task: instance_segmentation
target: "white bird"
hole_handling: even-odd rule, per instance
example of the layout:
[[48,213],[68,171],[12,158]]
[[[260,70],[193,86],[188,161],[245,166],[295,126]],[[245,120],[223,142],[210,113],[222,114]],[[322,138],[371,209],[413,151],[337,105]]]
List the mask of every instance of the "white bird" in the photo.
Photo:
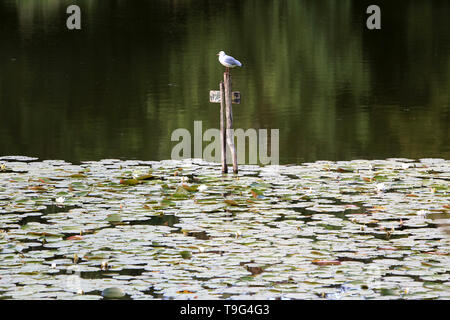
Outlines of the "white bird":
[[236,66],[241,67],[242,65],[242,63],[234,58],[234,57],[226,55],[224,51],[220,51],[217,55],[219,56],[219,62],[226,67],[226,72],[229,73],[229,68],[235,68]]

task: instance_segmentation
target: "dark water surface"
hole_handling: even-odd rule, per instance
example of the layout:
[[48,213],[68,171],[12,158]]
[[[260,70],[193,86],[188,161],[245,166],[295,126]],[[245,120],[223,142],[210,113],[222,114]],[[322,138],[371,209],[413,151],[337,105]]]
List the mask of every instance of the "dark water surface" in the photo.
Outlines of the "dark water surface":
[[[218,105],[209,103],[209,90],[217,89],[223,70],[215,54],[222,49],[242,61],[245,67],[232,72],[234,88],[242,92],[242,104],[235,107],[235,128],[280,129],[280,163],[293,163],[320,160],[342,160],[396,157],[416,158],[431,157],[450,158],[449,130],[450,54],[449,1],[377,1],[382,9],[382,31],[370,31],[365,28],[367,1],[336,0],[244,1],[129,1],[1,0],[0,5],[0,156],[17,154],[72,161],[112,158],[152,160],[169,159],[175,142],[170,141],[171,133],[178,128],[193,130],[195,120],[203,121],[203,129],[218,127]],[[66,27],[66,7],[76,3],[82,8],[82,31],[69,31]]]

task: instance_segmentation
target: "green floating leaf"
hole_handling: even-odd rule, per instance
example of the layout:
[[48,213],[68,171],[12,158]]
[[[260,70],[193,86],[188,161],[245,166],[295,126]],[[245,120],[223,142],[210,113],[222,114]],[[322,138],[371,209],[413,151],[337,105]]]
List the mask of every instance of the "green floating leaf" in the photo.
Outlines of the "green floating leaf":
[[141,183],[141,181],[137,179],[121,179],[120,182],[120,184],[124,185],[133,186]]
[[373,177],[374,180],[378,182],[384,182],[389,180],[389,178],[385,176],[377,175]]
[[125,292],[121,289],[116,287],[110,287],[112,288],[107,288],[102,291],[102,296],[107,299],[119,299],[125,296]]
[[29,232],[26,234],[34,236],[47,237],[63,237],[63,235],[61,234],[52,233],[44,232]]
[[143,175],[136,177],[136,180],[142,181],[155,179],[158,178],[150,174],[146,174],[148,175]]
[[164,207],[171,206],[176,206],[176,203],[166,198],[162,200],[161,199],[160,206]]
[[257,195],[260,196],[262,196],[263,195],[263,191],[253,188],[250,190]]
[[71,186],[74,187],[81,188],[86,186],[81,182],[73,182],[72,181]]
[[331,171],[335,171],[341,173],[349,173],[354,172],[354,169],[349,167],[340,167],[334,170]]
[[190,259],[192,256],[191,252],[189,251],[181,251],[180,254],[183,259]]
[[109,222],[114,223],[121,222],[122,220],[122,219],[120,214],[109,214],[106,219]]
[[175,192],[172,196],[172,197],[177,198],[188,198],[188,197],[190,193],[185,188],[180,186],[180,187],[177,188]]
[[183,184],[183,186],[182,187],[189,192],[196,192],[198,190],[199,186],[200,185],[194,185],[190,186]]
[[233,206],[239,206],[239,205],[235,200],[227,199],[223,201],[228,205]]
[[70,178],[77,179],[83,179],[87,178],[87,176],[83,174],[82,174],[78,173],[80,174],[74,174],[69,176]]
[[81,191],[83,192],[78,192],[74,194],[78,197],[83,197],[87,196],[90,192],[91,191]]

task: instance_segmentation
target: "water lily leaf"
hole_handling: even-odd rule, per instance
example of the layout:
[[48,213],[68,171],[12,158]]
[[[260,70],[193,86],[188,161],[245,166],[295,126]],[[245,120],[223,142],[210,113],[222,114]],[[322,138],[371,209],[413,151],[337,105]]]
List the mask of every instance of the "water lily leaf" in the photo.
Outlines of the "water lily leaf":
[[64,235],[60,234],[45,232],[29,232],[26,234],[30,235],[44,237],[64,237],[62,236]]
[[374,180],[378,182],[383,182],[391,180],[388,177],[380,175],[375,175],[373,178]]
[[44,192],[48,190],[45,187],[41,186],[31,186],[27,188],[34,191]]
[[106,219],[106,221],[113,223],[120,222],[122,221],[122,218],[120,214],[109,214]]
[[82,192],[77,192],[76,191],[75,196],[80,197],[85,197],[89,195],[90,193],[90,191],[80,191]]
[[190,192],[196,192],[198,190],[199,186],[200,185],[195,185],[189,186],[185,184],[183,184],[182,187],[186,190]]
[[341,263],[340,261],[332,260],[313,260],[312,263],[321,266],[338,265],[342,264]]
[[192,257],[192,253],[189,251],[181,251],[180,254],[183,259],[190,259]]
[[235,200],[227,199],[223,201],[228,205],[233,206],[239,206],[239,205]]
[[336,169],[331,170],[334,171],[341,173],[349,173],[354,172],[354,169],[349,167],[340,167]]
[[181,291],[177,291],[178,294],[193,294],[197,292],[187,290],[183,290]]
[[141,181],[137,179],[121,179],[120,182],[120,184],[129,186],[133,186],[141,183]]
[[77,174],[73,174],[69,176],[70,178],[75,179],[83,179],[87,178],[87,176],[83,174],[79,173]]
[[[160,204],[160,208],[164,208],[177,206],[175,205],[177,204],[173,201],[167,198],[165,198],[161,200],[159,206]],[[152,208],[156,210],[156,206],[155,206]]]
[[104,298],[109,299],[119,299],[125,296],[125,292],[120,288],[114,287],[110,287],[112,288],[107,288],[103,290],[101,294]]
[[150,180],[158,178],[151,174],[145,174],[147,175],[143,175],[136,177],[136,181],[137,180],[143,181]]
[[188,199],[189,197],[190,192],[186,190],[186,189],[181,186],[178,186],[174,194],[171,195],[171,198],[180,199]]
[[83,237],[80,235],[74,235],[76,236],[71,236],[66,239],[68,240],[83,240]]
[[253,265],[246,265],[246,267],[247,271],[251,272],[252,275],[256,275],[260,274],[264,272],[264,270],[261,266]]

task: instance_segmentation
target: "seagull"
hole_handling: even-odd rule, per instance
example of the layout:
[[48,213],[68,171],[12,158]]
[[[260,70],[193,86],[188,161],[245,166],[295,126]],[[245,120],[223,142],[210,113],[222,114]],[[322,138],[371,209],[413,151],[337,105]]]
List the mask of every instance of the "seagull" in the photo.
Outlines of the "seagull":
[[224,51],[220,51],[217,55],[219,56],[219,62],[226,67],[226,72],[229,73],[229,68],[233,68],[237,66],[241,67],[242,66],[241,62],[230,56],[226,55]]

